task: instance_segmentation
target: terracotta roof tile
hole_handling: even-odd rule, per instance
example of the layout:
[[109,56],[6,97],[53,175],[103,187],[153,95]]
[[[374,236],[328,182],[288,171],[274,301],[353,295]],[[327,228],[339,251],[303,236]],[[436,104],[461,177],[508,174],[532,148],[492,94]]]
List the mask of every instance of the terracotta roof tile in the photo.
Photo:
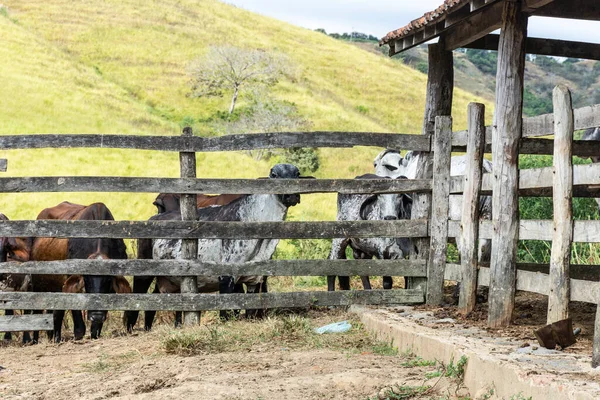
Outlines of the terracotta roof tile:
[[460,7],[469,2],[471,0],[444,0],[444,3],[433,11],[425,13],[423,16],[412,21],[406,26],[390,32],[380,41],[380,45],[386,44],[393,40],[401,38],[432,23],[436,23],[445,18],[446,15],[454,8]]

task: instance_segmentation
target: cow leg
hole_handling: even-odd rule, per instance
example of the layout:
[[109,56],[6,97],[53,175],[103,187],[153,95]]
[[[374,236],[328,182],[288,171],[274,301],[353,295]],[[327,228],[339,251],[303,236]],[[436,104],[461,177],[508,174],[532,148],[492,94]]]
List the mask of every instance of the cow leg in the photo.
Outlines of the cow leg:
[[[156,312],[156,311],[152,310],[148,310],[144,312],[144,330],[146,331],[150,331],[152,327]],[[155,287],[153,293],[156,294],[160,293],[159,286],[156,282]],[[130,328],[133,329],[133,326]]]
[[334,275],[328,275],[327,278],[328,291],[335,291],[335,286],[336,276]]
[[364,290],[371,290],[372,288],[370,282],[369,276],[360,276],[363,286]]
[[[266,313],[266,309],[247,309],[246,312],[246,317],[248,318],[255,319],[264,318]],[[262,277],[265,281],[256,285],[247,286],[247,293],[257,293],[266,292],[266,277]]]
[[[133,293],[138,293],[142,294],[147,293],[149,288],[154,280],[154,277],[139,277],[135,276],[133,280],[133,285],[132,289]],[[135,311],[126,311],[124,315],[128,332],[131,333],[137,321],[139,315],[139,311]],[[155,313],[155,311],[145,311],[145,330],[150,330]],[[157,289],[155,287],[155,293],[157,293]],[[152,319],[148,322],[149,317]],[[150,312],[151,317],[149,315]]]
[[393,284],[393,280],[391,276],[383,276],[383,288],[386,289],[392,289]]
[[80,340],[84,338],[86,331],[86,327],[81,310],[71,310],[72,318],[73,318],[74,330],[74,339],[76,340]]
[[339,284],[341,290],[350,290],[350,277],[348,276],[338,276]]
[[62,332],[61,332],[65,311],[63,310],[56,310],[53,312],[54,332],[53,330],[54,334],[53,333],[55,343],[59,343],[61,340],[61,336]]
[[[12,336],[11,332],[5,332],[4,336],[4,340],[6,341],[10,341],[12,340]],[[5,310],[5,316],[10,316],[14,315],[14,310],[7,310],[9,309]],[[23,337],[25,337],[25,332],[23,332]]]
[[[219,276],[219,293],[226,294],[235,293],[236,288],[235,281],[232,276]],[[220,318],[225,320],[229,319],[229,313],[233,310],[220,310]]]

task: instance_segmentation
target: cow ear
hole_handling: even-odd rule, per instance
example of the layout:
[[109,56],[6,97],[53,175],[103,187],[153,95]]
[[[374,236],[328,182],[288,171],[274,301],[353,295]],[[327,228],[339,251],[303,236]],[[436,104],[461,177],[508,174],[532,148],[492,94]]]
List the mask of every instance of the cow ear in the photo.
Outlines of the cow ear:
[[132,293],[132,289],[129,283],[124,277],[120,276],[114,276],[112,279],[112,287],[115,293]]
[[64,283],[62,288],[62,292],[67,293],[83,293],[85,287],[84,280],[82,275],[71,275]]
[[374,195],[369,197],[361,204],[360,211],[360,216],[362,220],[368,220],[368,216],[371,211],[373,207],[373,205],[377,199],[377,195]]

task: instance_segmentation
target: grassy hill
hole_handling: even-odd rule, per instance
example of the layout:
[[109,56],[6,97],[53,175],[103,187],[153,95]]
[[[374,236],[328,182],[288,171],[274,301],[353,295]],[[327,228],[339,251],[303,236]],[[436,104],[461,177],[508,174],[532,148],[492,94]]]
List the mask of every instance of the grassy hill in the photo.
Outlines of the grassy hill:
[[[274,96],[295,104],[300,114],[311,122],[313,130],[335,130],[420,133],[425,97],[426,76],[419,71],[319,33],[297,27],[212,0],[191,0],[74,2],[65,0],[8,0],[0,13],[0,32],[3,39],[0,49],[0,134],[35,133],[85,133],[178,134],[184,122],[193,122],[195,131],[202,135],[213,135],[209,122],[228,106],[229,99],[195,99],[190,97],[186,67],[194,59],[205,54],[209,45],[223,44],[282,52],[291,59],[296,71],[292,78],[283,81],[274,88]],[[78,175],[162,176],[173,177],[179,175],[177,154],[105,150],[45,150],[1,151],[0,156],[9,158],[9,176]],[[105,201],[118,219],[145,219],[154,213],[151,201],[155,194],[14,194],[2,196],[1,211],[13,219],[34,218],[41,209],[66,199],[77,202]],[[198,177],[257,177],[267,175],[270,163],[256,161],[242,153],[198,154]],[[317,177],[350,177],[371,171],[373,158],[380,148],[320,149],[321,165]],[[335,219],[335,204],[331,195],[304,196],[302,204],[293,210],[293,219]],[[475,96],[457,89],[454,104],[455,128],[462,129],[466,124],[466,108],[469,101],[482,101]]]

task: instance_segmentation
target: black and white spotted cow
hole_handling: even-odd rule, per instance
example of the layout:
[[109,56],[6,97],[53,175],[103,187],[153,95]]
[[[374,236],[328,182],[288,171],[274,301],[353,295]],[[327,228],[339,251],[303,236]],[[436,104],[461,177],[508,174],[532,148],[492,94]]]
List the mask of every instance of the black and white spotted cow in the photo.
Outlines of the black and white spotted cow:
[[[198,220],[203,221],[241,221],[245,222],[282,221],[286,218],[288,208],[297,205],[300,201],[300,194],[254,194],[241,196],[228,204],[216,207],[198,208]],[[198,244],[198,260],[223,264],[230,263],[238,263],[269,260],[272,256],[280,239],[199,239]],[[256,293],[262,290],[263,275],[259,276],[201,276],[197,276],[198,292],[210,292],[233,293],[236,285],[245,284],[248,293]],[[153,246],[153,259],[181,259],[181,240],[176,239],[156,239]],[[298,168],[290,164],[277,164],[271,169],[269,179],[299,179],[300,175]],[[183,277],[158,277],[157,281],[160,293],[171,293],[179,291]]]
[[[403,158],[398,150],[387,149],[378,154],[374,161],[375,174],[382,177],[388,176],[393,178],[401,176],[405,176],[409,179],[416,179],[417,171],[417,165],[422,153],[409,151]],[[449,218],[452,220],[461,220],[462,212],[462,195],[451,195],[449,202]],[[463,176],[466,171],[467,163],[466,156],[453,156],[451,160],[450,176]],[[479,262],[489,262],[491,254],[491,241],[488,239],[479,239],[478,258]],[[480,201],[480,219],[486,219],[491,220],[492,214],[492,200],[491,196],[481,196]],[[492,163],[488,160],[484,158],[483,163],[484,173],[492,173]],[[460,252],[460,241],[457,237],[457,245]]]
[[[337,221],[386,220],[407,219],[411,217],[412,199],[407,194],[381,194],[377,195],[359,194],[338,194],[338,206]],[[378,259],[400,259],[410,254],[414,249],[409,239],[405,238],[335,238],[332,242],[332,246],[329,259],[346,259],[346,248],[350,245],[355,259],[370,259],[374,257]],[[349,276],[338,276],[341,290],[350,290]],[[392,276],[383,276],[383,289],[392,289]],[[365,290],[371,290],[370,280],[368,276],[360,276]],[[328,276],[328,291],[335,291],[335,276]],[[381,179],[381,177],[373,174],[366,174],[355,179]]]

